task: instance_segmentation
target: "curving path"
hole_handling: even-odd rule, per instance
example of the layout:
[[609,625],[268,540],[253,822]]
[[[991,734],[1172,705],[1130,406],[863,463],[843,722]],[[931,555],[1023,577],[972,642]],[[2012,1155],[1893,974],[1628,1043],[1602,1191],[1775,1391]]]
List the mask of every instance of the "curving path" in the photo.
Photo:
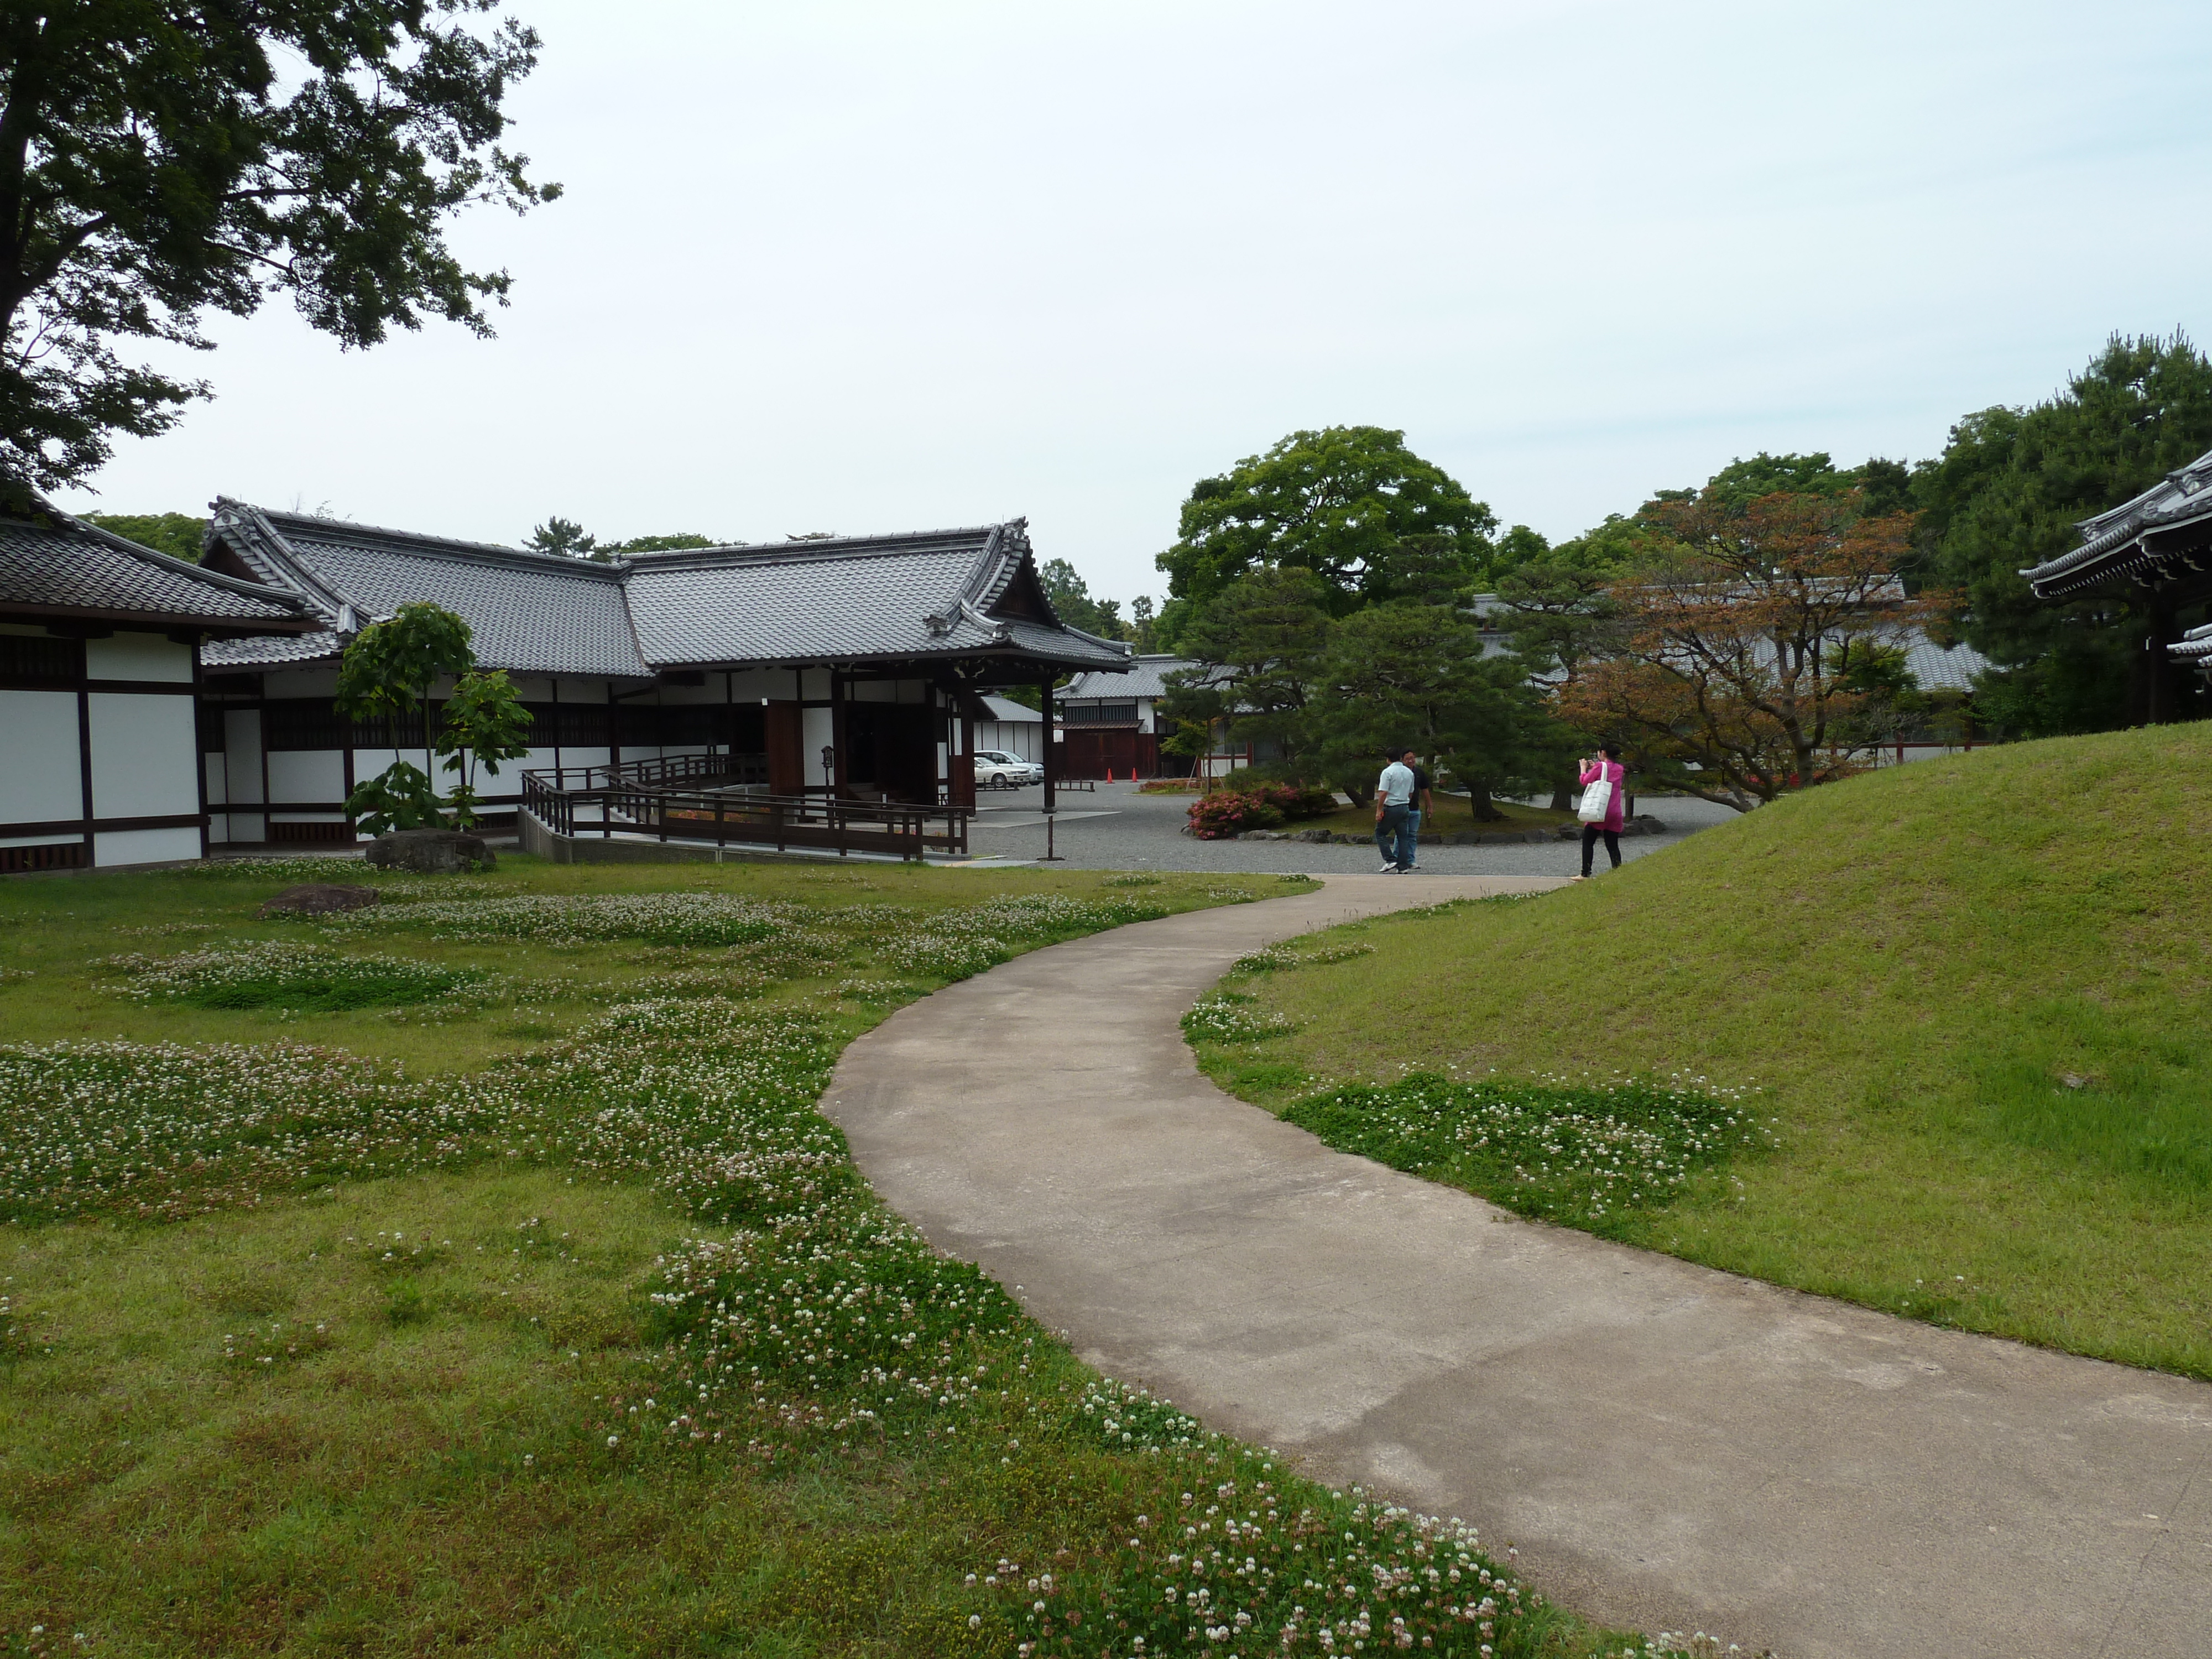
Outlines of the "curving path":
[[1333,922],[1467,892],[1550,887],[1548,880],[1336,876],[1322,893],[1178,916],[1035,952],[908,1007],[848,1049],[824,1104],[878,1191],[945,1251],[978,1261],[1100,1369],[1146,1383],[1218,1428],[1299,1455],[1311,1474],[1474,1522],[1559,1601],[1643,1631],[1699,1629],[1792,1659],[1875,1657],[2197,1659],[2212,1654],[2212,1387],[1896,1320],[1517,1219],[1476,1199],[1335,1152],[1201,1079],[1180,1039],[1179,1014],[1245,951]]

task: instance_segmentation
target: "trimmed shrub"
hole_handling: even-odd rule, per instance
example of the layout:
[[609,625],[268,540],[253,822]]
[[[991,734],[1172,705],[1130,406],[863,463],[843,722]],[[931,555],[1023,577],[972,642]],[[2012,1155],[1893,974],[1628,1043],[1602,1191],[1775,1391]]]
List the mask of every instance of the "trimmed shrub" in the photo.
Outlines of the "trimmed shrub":
[[1201,839],[1226,839],[1252,830],[1279,828],[1285,820],[1281,810],[1255,796],[1221,791],[1203,796],[1192,803],[1188,811],[1193,836]]

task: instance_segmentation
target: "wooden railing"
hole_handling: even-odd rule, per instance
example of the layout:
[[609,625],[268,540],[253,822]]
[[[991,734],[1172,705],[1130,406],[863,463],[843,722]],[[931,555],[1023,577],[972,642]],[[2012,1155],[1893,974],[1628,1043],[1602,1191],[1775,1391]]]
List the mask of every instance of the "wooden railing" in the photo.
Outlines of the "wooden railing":
[[539,778],[556,791],[629,787],[659,787],[671,785],[765,787],[769,781],[765,755],[717,753],[678,755],[593,766],[541,769],[524,773],[525,779]]
[[[929,850],[966,854],[970,809],[890,802],[852,802],[822,795],[777,796],[746,786],[714,789],[677,789],[623,781],[558,787],[559,771],[525,773],[523,807],[550,831],[564,836],[646,836],[658,840],[749,845],[889,854],[917,860]],[[560,769],[570,773],[614,769]]]

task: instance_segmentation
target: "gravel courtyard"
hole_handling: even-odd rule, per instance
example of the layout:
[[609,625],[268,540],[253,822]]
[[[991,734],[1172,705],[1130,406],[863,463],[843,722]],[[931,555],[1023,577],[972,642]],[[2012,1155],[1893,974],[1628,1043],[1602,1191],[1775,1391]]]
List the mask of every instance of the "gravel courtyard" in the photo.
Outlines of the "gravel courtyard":
[[[1098,784],[1094,793],[1061,790],[1054,849],[1072,867],[1248,872],[1368,873],[1376,872],[1380,860],[1371,847],[1280,842],[1203,842],[1182,834],[1190,796],[1141,794],[1134,783]],[[1579,872],[1579,847],[1571,842],[1533,844],[1421,847],[1418,862],[1425,873],[1488,876],[1572,876]],[[978,856],[1025,860],[1042,858],[1047,847],[1040,787],[981,794],[969,844]],[[1694,831],[1738,816],[1726,808],[1689,799],[1641,799],[1638,808],[1668,825],[1664,836],[1624,837],[1620,844],[1625,861],[1659,849]],[[1598,848],[1596,868],[1607,867],[1602,846]]]

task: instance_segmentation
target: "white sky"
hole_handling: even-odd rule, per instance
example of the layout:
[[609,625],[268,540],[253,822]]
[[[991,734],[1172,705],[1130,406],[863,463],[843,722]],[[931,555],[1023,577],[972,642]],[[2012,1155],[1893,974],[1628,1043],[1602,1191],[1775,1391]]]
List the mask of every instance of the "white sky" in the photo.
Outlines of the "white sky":
[[2047,396],[2114,331],[2212,332],[2212,5],[2188,3],[915,3],[512,0],[546,38],[540,67],[514,98],[512,140],[567,197],[523,219],[478,210],[455,234],[469,260],[511,269],[516,290],[490,343],[440,323],[366,354],[342,354],[277,302],[189,364],[218,391],[167,438],[125,444],[80,510],[198,510],[216,493],[432,532],[514,544],[556,512],[607,538],[685,529],[729,539],[938,527],[1028,514],[1041,556],[1069,557],[1102,594],[1165,591],[1154,566],[1190,485],[1297,428],[1358,422],[1397,428],[1500,515],[1560,538],[1760,448],[1924,457],[1964,411]]

